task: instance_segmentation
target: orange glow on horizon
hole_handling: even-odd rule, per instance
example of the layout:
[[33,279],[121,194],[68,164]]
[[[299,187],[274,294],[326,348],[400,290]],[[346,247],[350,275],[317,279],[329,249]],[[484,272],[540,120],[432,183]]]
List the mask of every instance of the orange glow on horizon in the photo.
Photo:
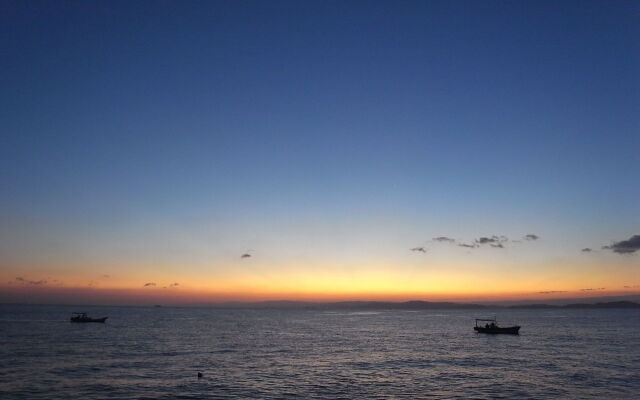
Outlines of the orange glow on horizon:
[[[365,300],[399,301],[415,300],[471,302],[529,299],[536,300],[638,294],[640,280],[637,272],[624,263],[609,263],[605,269],[595,263],[565,262],[562,269],[550,264],[511,265],[494,263],[442,261],[431,265],[374,261],[346,264],[337,262],[317,261],[304,264],[289,262],[260,263],[255,262],[229,266],[216,270],[207,265],[193,265],[181,268],[174,265],[143,265],[130,263],[112,266],[53,265],[46,268],[38,266],[17,266],[0,272],[0,302],[57,302],[80,301],[84,303],[117,304],[180,304],[234,301],[290,300],[319,301]],[[102,275],[95,271],[108,271]]]
[[15,300],[10,302],[35,303],[98,304],[119,305],[144,305],[154,304],[177,305],[215,303],[234,301],[248,302],[278,300],[321,302],[346,301],[387,301],[398,302],[414,300],[431,301],[471,302],[511,301],[520,300],[542,301],[546,299],[575,298],[632,295],[640,294],[640,290],[634,290],[566,291],[557,293],[543,294],[536,292],[455,292],[445,293],[423,292],[398,292],[394,293],[369,291],[345,293],[333,292],[271,292],[261,291],[245,292],[197,290],[185,288],[179,289],[146,288],[126,289],[117,289],[74,287],[28,287],[2,286],[0,290],[0,301],[6,301],[1,295],[11,295]]

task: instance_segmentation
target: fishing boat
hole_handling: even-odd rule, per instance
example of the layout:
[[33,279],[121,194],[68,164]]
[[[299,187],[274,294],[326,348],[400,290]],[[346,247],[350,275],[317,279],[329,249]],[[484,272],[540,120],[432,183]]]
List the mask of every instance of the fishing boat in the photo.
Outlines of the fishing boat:
[[[492,319],[476,319],[476,324],[474,330],[479,333],[500,334],[519,334],[520,326],[503,327],[499,327],[496,319],[494,318]],[[481,324],[484,322],[484,325]]]
[[72,322],[95,322],[104,323],[108,317],[96,318],[92,318],[88,317],[86,313],[74,312],[71,317],[70,320]]

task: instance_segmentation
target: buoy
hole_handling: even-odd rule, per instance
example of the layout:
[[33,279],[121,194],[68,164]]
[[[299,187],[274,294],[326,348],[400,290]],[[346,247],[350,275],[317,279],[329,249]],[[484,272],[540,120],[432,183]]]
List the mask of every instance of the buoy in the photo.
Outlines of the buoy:
[[202,378],[203,376],[204,375],[200,372],[198,372],[197,376],[198,378]]

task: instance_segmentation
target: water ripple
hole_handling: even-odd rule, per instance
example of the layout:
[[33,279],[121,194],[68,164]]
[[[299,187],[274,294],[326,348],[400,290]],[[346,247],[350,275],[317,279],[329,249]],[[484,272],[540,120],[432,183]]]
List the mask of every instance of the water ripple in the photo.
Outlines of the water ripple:
[[[523,327],[521,336],[491,336],[474,334],[471,328],[475,315],[470,311],[432,312],[316,312],[308,310],[228,310],[197,308],[86,308],[91,315],[110,315],[107,324],[69,324],[67,315],[76,308],[2,305],[0,311],[0,398],[5,399],[236,399],[603,399],[633,399],[640,390],[640,313],[635,310],[572,310],[568,311],[496,310],[499,319],[518,321]],[[197,372],[205,374],[198,380]]]

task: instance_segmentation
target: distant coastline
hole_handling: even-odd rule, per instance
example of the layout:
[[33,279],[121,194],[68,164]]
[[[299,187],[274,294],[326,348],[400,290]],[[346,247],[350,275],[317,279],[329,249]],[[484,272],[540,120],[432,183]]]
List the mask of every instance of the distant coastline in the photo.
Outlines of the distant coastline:
[[493,309],[497,308],[506,309],[624,309],[640,309],[640,303],[631,301],[619,301],[588,303],[574,303],[558,305],[539,303],[515,305],[489,305],[470,303],[415,301],[398,302],[368,301],[316,302],[291,301],[264,301],[260,302],[234,302],[204,305],[198,305],[220,308],[261,309],[294,309],[327,310],[352,309],[361,310],[419,310],[446,309],[450,310],[467,309]]
[[166,307],[187,308],[254,309],[285,309],[308,310],[456,310],[511,309],[515,310],[538,309],[640,309],[640,302],[637,295],[621,297],[601,297],[565,299],[561,304],[560,299],[532,302],[522,300],[515,302],[499,302],[495,303],[483,302],[446,302],[414,300],[400,302],[388,301],[336,301],[330,302],[287,300],[270,300],[249,302],[237,301],[175,304],[132,304],[128,305],[108,304],[36,303],[0,302],[1,305],[47,306],[108,307],[139,307],[162,308]]

